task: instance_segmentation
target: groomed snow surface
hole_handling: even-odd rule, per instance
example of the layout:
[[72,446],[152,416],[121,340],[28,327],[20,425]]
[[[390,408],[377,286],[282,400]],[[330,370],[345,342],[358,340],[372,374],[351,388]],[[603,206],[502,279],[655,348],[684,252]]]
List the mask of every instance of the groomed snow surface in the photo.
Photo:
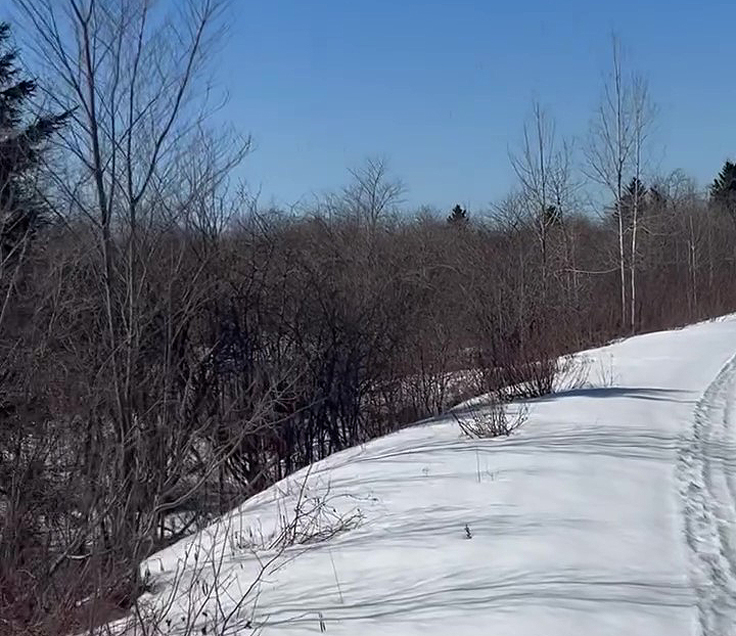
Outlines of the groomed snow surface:
[[[333,456],[259,494],[200,534],[151,557],[144,566],[155,586],[144,602],[167,613],[159,628],[165,633],[211,633],[229,633],[361,635],[472,635],[515,636],[736,634],[736,461],[734,397],[736,393],[736,318],[731,317],[674,331],[644,335],[581,354],[588,367],[588,385],[530,402],[528,422],[511,437],[476,441],[463,438],[453,416],[442,417]],[[294,524],[295,504],[299,502],[299,521]]]

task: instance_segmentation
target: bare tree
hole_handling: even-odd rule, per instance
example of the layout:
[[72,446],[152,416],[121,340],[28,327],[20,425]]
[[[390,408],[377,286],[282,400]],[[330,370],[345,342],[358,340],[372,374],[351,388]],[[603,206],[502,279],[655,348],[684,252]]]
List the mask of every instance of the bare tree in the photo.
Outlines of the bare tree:
[[[182,487],[181,476],[191,468],[190,452],[208,421],[200,421],[191,408],[201,408],[202,398],[191,398],[209,381],[195,376],[210,364],[206,346],[192,341],[200,307],[206,302],[212,280],[204,275],[215,254],[210,238],[223,228],[223,189],[228,172],[247,154],[251,141],[228,134],[215,138],[207,128],[207,117],[214,111],[204,70],[222,33],[224,1],[218,0],[189,0],[169,9],[146,0],[17,0],[16,4],[28,23],[33,53],[51,81],[46,97],[74,113],[62,141],[68,157],[62,170],[52,171],[57,198],[66,200],[73,214],[88,220],[96,239],[94,265],[103,323],[99,369],[94,369],[95,383],[108,383],[110,401],[98,410],[101,437],[115,439],[107,458],[115,468],[114,483],[118,484],[113,506],[108,499],[95,515],[106,544],[122,550],[133,565],[148,549],[162,514],[197,491],[197,487]],[[193,251],[191,240],[180,240],[184,229],[196,229],[203,238],[199,249]],[[222,450],[219,461],[224,461],[231,450]],[[201,475],[210,475],[215,468],[206,466]]]
[[548,230],[550,223],[549,209],[551,196],[550,173],[555,156],[555,125],[542,109],[539,103],[535,101],[532,107],[531,123],[525,122],[523,129],[523,142],[519,154],[509,153],[510,161],[520,183],[522,195],[527,199],[527,204],[533,209],[532,216],[539,240],[542,269],[543,290],[546,290],[548,273]]
[[646,163],[645,148],[648,141],[656,110],[649,97],[648,84],[643,78],[637,76],[632,79],[631,94],[631,112],[633,131],[633,181],[634,185],[631,210],[631,238],[629,267],[630,289],[630,305],[629,322],[632,333],[635,329],[636,324],[637,288],[636,284],[637,274],[637,264],[638,234],[640,222],[640,215],[645,193],[642,184],[642,173]]
[[370,228],[375,229],[379,221],[394,213],[405,191],[405,187],[401,180],[392,177],[390,173],[387,160],[380,157],[369,157],[359,167],[348,169],[353,181],[344,189],[343,196],[344,202],[351,213],[359,220],[367,224]]
[[590,125],[587,144],[585,148],[586,172],[591,179],[606,188],[613,197],[618,227],[618,265],[619,273],[621,325],[627,324],[626,260],[625,249],[625,227],[621,204],[624,192],[624,187],[636,149],[636,132],[635,111],[632,107],[633,100],[632,87],[624,72],[620,40],[615,33],[611,37],[611,66],[610,73],[604,84],[602,100]]
[[562,227],[566,209],[570,206],[575,187],[571,172],[571,146],[567,142],[558,140],[554,121],[536,100],[532,106],[532,113],[529,121],[524,123],[522,145],[518,152],[509,152],[511,163],[520,185],[520,193],[531,212],[532,222],[537,234],[540,248],[541,270],[543,286],[543,293],[547,293],[550,264],[550,233],[556,227]]

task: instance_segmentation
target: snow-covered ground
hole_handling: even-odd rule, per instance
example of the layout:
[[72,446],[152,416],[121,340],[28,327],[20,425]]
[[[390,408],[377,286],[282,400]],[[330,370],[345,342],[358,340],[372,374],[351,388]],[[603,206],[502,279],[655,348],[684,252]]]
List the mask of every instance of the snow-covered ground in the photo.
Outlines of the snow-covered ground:
[[[454,417],[440,418],[332,456],[251,499],[211,528],[150,558],[145,565],[156,589],[145,601],[167,608],[161,631],[180,634],[186,624],[197,623],[191,633],[218,633],[230,613],[225,633],[290,635],[317,633],[349,635],[466,635],[517,636],[735,634],[736,630],[736,461],[734,397],[736,388],[736,318],[728,318],[676,331],[645,335],[588,352],[591,387],[566,391],[529,403],[529,421],[512,437],[479,441],[462,438]],[[295,502],[302,513],[294,524]]]

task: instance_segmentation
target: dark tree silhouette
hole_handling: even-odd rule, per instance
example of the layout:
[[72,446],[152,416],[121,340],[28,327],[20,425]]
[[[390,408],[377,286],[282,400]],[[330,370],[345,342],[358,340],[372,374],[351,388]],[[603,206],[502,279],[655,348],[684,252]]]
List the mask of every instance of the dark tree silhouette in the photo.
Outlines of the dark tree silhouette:
[[464,227],[468,225],[469,221],[469,217],[466,209],[458,204],[455,205],[447,219],[448,224],[458,227]]
[[63,126],[71,113],[32,115],[30,101],[38,88],[34,80],[21,77],[21,70],[17,65],[17,51],[10,46],[10,26],[6,23],[0,23],[0,257],[4,259],[12,255],[25,239],[31,238],[44,220],[44,207],[36,195],[30,176],[31,171],[39,164],[46,141]]
[[726,212],[736,221],[736,163],[727,160],[710,187],[711,201]]

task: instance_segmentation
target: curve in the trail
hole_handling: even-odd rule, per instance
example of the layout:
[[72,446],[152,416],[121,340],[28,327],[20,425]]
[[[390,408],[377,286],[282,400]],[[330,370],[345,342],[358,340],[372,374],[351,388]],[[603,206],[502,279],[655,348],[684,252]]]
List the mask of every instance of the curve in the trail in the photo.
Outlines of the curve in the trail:
[[678,475],[683,505],[686,541],[691,553],[693,582],[696,589],[701,636],[726,636],[736,634],[736,475],[736,451],[733,407],[736,390],[736,356],[724,366],[696,404],[691,427],[681,441],[678,462]]

